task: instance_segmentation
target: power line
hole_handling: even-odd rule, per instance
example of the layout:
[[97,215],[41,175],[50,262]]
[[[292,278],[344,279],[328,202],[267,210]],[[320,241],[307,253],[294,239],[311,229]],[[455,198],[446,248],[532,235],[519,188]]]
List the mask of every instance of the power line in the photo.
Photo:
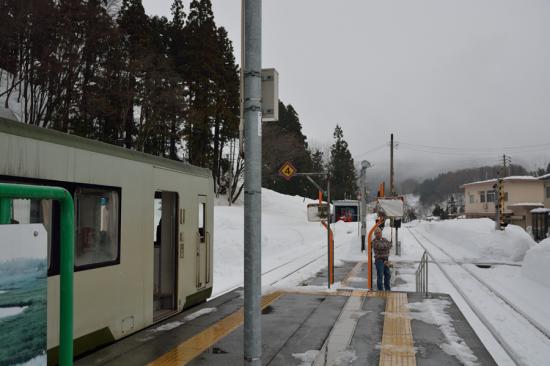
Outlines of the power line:
[[498,147],[477,148],[457,147],[441,146],[418,144],[406,142],[401,141],[400,143],[406,146],[420,148],[440,150],[469,151],[476,151],[499,152],[505,150],[526,150],[546,148],[550,147],[550,142],[537,144],[521,145]]
[[359,154],[355,155],[355,159],[356,158],[372,153],[382,149],[382,148],[386,148],[384,147],[388,146],[388,143],[384,143],[384,144],[379,145],[369,150]]
[[456,156],[473,156],[471,155],[480,156],[487,156],[485,157],[496,156],[501,152],[507,152],[512,153],[515,155],[519,155],[527,153],[547,152],[550,146],[544,148],[540,147],[528,149],[522,151],[504,150],[472,150],[470,151],[466,150],[462,151],[442,150],[424,148],[420,148],[409,146],[402,144],[400,148],[407,150],[426,153],[433,154]]

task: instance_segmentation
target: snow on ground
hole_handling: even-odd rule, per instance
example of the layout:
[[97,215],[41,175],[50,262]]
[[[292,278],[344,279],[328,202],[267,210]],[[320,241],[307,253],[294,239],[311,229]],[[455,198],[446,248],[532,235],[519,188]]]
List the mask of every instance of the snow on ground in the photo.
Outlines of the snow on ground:
[[[495,231],[492,220],[473,219],[469,220],[450,220],[439,222],[415,222],[407,224],[400,234],[404,253],[413,253],[406,258],[394,257],[399,286],[394,289],[414,290],[414,272],[418,264],[411,260],[416,249],[418,262],[423,250],[408,229],[412,229],[415,235],[425,246],[431,256],[430,260],[438,262],[439,266],[431,262],[429,266],[429,291],[449,293],[499,365],[514,364],[510,355],[521,365],[542,365],[550,356],[550,339],[543,333],[550,334],[550,311],[546,308],[550,300],[550,288],[533,279],[548,279],[548,259],[544,257],[547,249],[538,245],[519,227],[510,226],[504,231]],[[479,268],[473,263],[493,263],[489,268]]]
[[193,313],[188,315],[185,317],[184,318],[185,321],[190,321],[207,314],[209,314],[216,311],[216,308],[203,308]]
[[[266,189],[262,189],[262,283],[266,291],[270,291],[266,287],[275,282],[280,286],[295,286],[307,279],[326,266],[327,232],[320,223],[307,222],[306,205],[315,201],[296,196],[285,195]],[[214,271],[214,282],[213,297],[243,284],[243,254],[243,217],[244,213],[242,204],[232,206],[215,206]],[[339,222],[334,224],[335,242],[335,266],[342,260],[362,260],[366,257],[360,251],[360,240],[356,223],[347,223]],[[303,269],[284,279],[289,273],[304,266]]]
[[412,303],[408,304],[409,312],[411,318],[430,324],[436,325],[441,331],[445,338],[444,342],[439,345],[442,350],[450,355],[454,356],[465,365],[479,365],[477,358],[473,353],[469,346],[465,343],[463,339],[458,336],[453,325],[452,318],[447,314],[446,309],[451,303],[446,300],[432,299],[428,299],[421,302]]
[[[537,281],[541,284],[549,288],[550,288],[550,238],[542,241],[539,244],[528,251],[523,262],[522,270],[522,274],[532,280]],[[548,305],[550,302],[547,302]]]
[[298,366],[308,366],[312,365],[320,351],[318,350],[310,350],[303,353],[295,353],[291,355],[296,359],[301,362]]
[[[433,222],[417,221],[403,225],[398,235],[403,247],[401,256],[392,255],[390,259],[395,264],[393,280],[395,290],[415,291],[415,272],[424,250],[416,241],[408,229],[413,229],[422,241],[428,239],[446,252],[444,253],[431,243],[432,257],[442,268],[430,263],[429,291],[449,293],[499,365],[514,365],[513,361],[503,347],[514,343],[514,357],[525,365],[536,364],[550,355],[550,340],[538,330],[550,327],[550,311],[546,306],[550,301],[550,288],[547,284],[549,247],[548,243],[537,244],[519,227],[510,225],[503,231],[495,231],[493,221],[488,219],[434,221]],[[338,282],[329,290],[322,286],[310,286],[306,289],[298,285],[326,266],[326,232],[320,223],[307,222],[306,207],[312,200],[289,196],[262,189],[262,281],[264,293],[279,289],[294,291],[334,291],[341,286]],[[221,203],[215,207],[214,296],[243,285],[243,203],[229,207]],[[368,258],[360,252],[360,240],[357,223],[337,222],[333,228],[335,235],[335,266],[341,265],[343,260],[364,261]],[[460,342],[455,339],[455,343],[448,341],[447,351],[454,354],[466,364],[475,364],[475,360],[468,358]],[[491,268],[483,269],[476,267],[475,263],[491,263]],[[301,354],[296,357],[306,364],[309,354]],[[383,235],[391,238],[391,230],[387,224]],[[374,217],[370,214],[367,224],[369,228],[374,224]],[[522,314],[529,315],[526,320]]]
[[466,261],[509,261],[516,262],[522,260],[526,252],[534,243],[530,236],[519,226],[512,225],[508,225],[504,231],[496,231],[494,227],[494,221],[486,218],[481,219],[463,219],[447,220],[439,222],[423,222],[416,226],[439,243],[457,260]]

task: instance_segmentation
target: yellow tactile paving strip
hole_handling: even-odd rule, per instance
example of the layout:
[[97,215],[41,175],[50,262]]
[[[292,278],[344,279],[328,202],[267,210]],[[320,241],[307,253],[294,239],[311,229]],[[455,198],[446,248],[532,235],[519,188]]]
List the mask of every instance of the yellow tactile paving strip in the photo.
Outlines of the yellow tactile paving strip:
[[[194,336],[180,344],[170,351],[154,361],[148,364],[148,366],[161,366],[184,365],[188,363],[201,354],[218,341],[239,327],[244,322],[244,311],[241,307],[241,309],[221,320]],[[283,293],[277,292],[273,293],[262,297],[261,307],[264,309],[280,297]]]
[[285,291],[284,294],[300,295],[311,296],[342,296],[351,297],[349,296],[358,297],[386,297],[388,293],[383,291],[353,290],[355,289],[339,289],[335,291]]
[[408,302],[406,293],[390,293],[387,294],[383,331],[379,366],[416,366],[416,361],[413,338],[408,308],[407,306]]

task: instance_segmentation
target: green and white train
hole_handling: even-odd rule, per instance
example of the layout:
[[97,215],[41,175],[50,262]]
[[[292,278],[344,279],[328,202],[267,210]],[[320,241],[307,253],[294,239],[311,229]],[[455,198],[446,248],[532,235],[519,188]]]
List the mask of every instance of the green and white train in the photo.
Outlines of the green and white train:
[[[74,321],[75,355],[84,353],[133,333],[193,305],[206,300],[211,295],[213,271],[213,182],[209,170],[87,139],[0,118],[0,182],[19,183],[65,187],[74,197],[75,209]],[[53,365],[57,359],[59,331],[59,208],[56,202],[46,201],[14,200],[12,207],[12,220],[21,223],[43,223],[48,232],[48,329],[47,333],[48,363]]]

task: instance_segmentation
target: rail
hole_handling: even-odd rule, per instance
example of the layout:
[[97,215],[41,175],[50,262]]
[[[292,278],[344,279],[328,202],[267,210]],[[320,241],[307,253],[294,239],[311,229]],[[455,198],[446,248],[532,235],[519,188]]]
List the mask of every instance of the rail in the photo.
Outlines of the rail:
[[416,291],[424,294],[428,294],[428,254],[425,250],[418,267],[416,271]]

